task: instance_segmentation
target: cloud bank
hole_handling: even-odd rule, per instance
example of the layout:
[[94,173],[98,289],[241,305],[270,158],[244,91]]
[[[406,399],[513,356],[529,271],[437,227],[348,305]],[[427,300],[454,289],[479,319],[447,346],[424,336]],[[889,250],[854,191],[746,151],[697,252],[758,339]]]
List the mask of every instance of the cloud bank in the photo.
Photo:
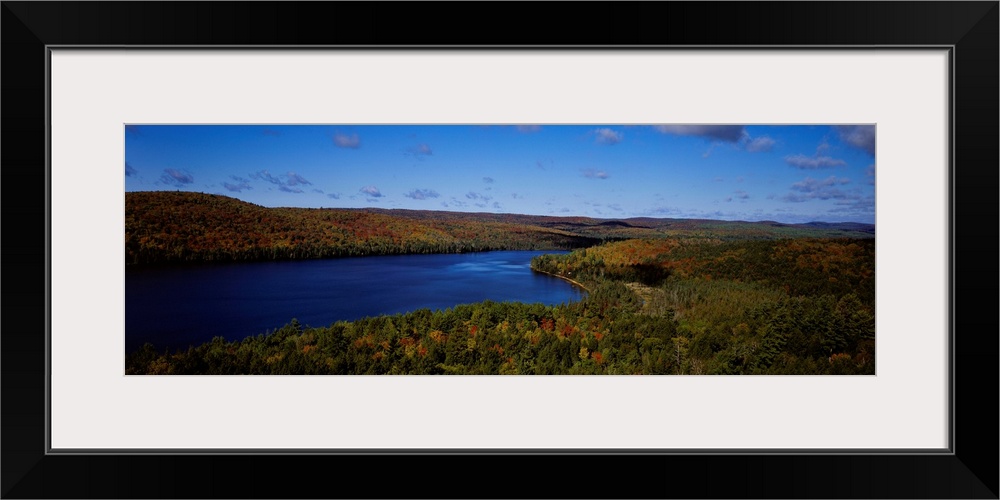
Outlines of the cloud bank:
[[363,187],[359,189],[359,193],[360,192],[366,195],[369,199],[380,198],[384,196],[375,185],[369,185]]
[[772,150],[776,141],[767,136],[760,136],[749,140],[748,140],[745,147],[748,152],[768,152]]
[[187,184],[193,183],[194,179],[192,175],[188,173],[179,171],[175,169],[168,168],[164,170],[164,174],[160,177],[160,181],[166,184],[175,186],[176,187],[180,187]]
[[623,140],[623,133],[614,131],[614,130],[607,128],[593,130],[596,137],[595,141],[600,144],[611,145],[617,144]]
[[582,170],[582,176],[586,178],[597,179],[606,179],[610,176],[608,173],[602,170],[598,170],[591,168]]
[[226,189],[232,192],[241,192],[244,190],[249,190],[253,188],[249,185],[249,180],[247,179],[236,176],[230,176],[230,179],[235,182],[224,182],[223,185]]
[[665,134],[703,137],[708,139],[734,143],[740,141],[746,135],[745,126],[741,125],[655,125],[654,129]]
[[802,181],[792,184],[791,188],[794,193],[790,193],[781,199],[784,201],[798,203],[814,200],[831,200],[829,199],[841,200],[858,199],[859,195],[842,191],[838,186],[849,184],[850,180],[846,178],[838,178],[833,175],[827,178],[820,180],[808,177]]
[[803,169],[812,169],[831,168],[841,166],[847,166],[845,161],[827,156],[810,157],[800,154],[796,155],[790,155],[785,157],[785,162],[796,168]]
[[409,198],[416,200],[424,200],[430,198],[437,198],[441,195],[435,191],[430,189],[414,189],[404,195]]
[[849,145],[865,152],[874,157],[876,146],[876,127],[872,125],[841,125],[834,127],[838,134],[841,141]]
[[265,181],[278,186],[279,191],[298,194],[304,191],[300,188],[295,186],[311,185],[312,183],[294,172],[288,172],[283,176],[275,176],[270,174],[268,170],[263,170],[249,174],[252,179]]

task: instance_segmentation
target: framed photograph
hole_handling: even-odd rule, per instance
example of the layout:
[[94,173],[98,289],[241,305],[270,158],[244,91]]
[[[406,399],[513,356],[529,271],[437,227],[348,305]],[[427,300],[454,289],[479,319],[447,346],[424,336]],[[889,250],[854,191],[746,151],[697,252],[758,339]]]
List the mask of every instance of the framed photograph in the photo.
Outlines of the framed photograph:
[[[479,496],[468,490],[441,492],[425,481],[444,469],[464,476],[489,467],[501,476],[542,467],[560,477],[527,494],[517,480],[491,487],[486,496],[725,497],[998,497],[996,431],[996,391],[997,315],[971,306],[972,297],[996,298],[998,3],[666,3],[663,25],[653,25],[652,4],[630,5],[635,26],[609,47],[582,31],[565,44],[513,45],[491,29],[430,30],[403,41],[407,20],[484,7],[357,4],[4,2],[5,255],[14,280],[4,297],[4,497],[295,497],[307,494],[300,479],[338,470],[337,497]],[[694,34],[681,19],[701,18],[723,6],[739,30],[725,21]],[[377,488],[351,479],[374,467],[398,476]],[[606,473],[567,487],[565,478],[589,466]],[[510,11],[498,16],[526,28],[546,25]],[[641,471],[647,479],[623,486],[618,474]]]
[[[512,375],[876,375],[876,126],[872,124],[804,125],[537,124],[523,125],[394,124],[226,125],[125,124],[124,327],[125,375]],[[505,54],[475,56],[499,73]],[[683,60],[652,57],[641,66],[678,66]],[[396,61],[375,55],[378,65],[393,67],[420,55],[411,53]],[[309,66],[344,66],[347,62],[323,56]],[[526,394],[533,381],[522,377],[511,389]]]

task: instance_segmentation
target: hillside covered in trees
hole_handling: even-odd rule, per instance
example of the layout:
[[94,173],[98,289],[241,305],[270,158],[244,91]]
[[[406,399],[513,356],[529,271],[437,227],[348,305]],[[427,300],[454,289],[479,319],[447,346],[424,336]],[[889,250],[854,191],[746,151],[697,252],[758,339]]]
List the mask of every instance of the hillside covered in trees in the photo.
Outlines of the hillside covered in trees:
[[[148,344],[126,357],[126,374],[827,374],[875,374],[875,241],[871,238],[789,238],[762,230],[743,239],[724,229],[688,228],[687,238],[646,226],[656,237],[613,240],[566,254],[539,256],[532,263],[533,269],[576,281],[589,291],[582,301],[560,305],[484,302],[435,311],[427,309],[308,328],[293,319],[282,328],[230,343],[220,337],[208,343],[171,353]],[[465,224],[507,224],[525,229],[525,219],[554,225],[579,224],[593,230],[593,220],[527,218],[516,223],[489,220],[492,216],[420,219],[423,212],[395,219],[384,213],[358,211],[358,219],[385,217],[418,227],[461,227]],[[535,224],[521,234],[531,234],[567,230]],[[807,227],[785,227],[781,231],[808,231]],[[292,216],[311,212],[291,210]]]
[[736,241],[790,238],[874,237],[874,226],[861,224],[785,224],[774,222],[739,222],[653,218],[603,219],[502,214],[376,209],[266,208],[225,196],[187,192],[125,192],[125,265],[299,259],[425,253],[451,253],[496,250],[542,250],[584,248],[604,242],[631,239],[671,239],[721,241]]

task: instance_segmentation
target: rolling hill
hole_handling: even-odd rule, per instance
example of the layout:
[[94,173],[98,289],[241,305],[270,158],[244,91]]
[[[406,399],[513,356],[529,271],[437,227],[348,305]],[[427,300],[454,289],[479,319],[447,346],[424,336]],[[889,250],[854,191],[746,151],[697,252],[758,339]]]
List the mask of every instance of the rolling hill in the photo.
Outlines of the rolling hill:
[[642,218],[614,219],[369,208],[359,209],[268,208],[220,195],[186,192],[150,191],[125,193],[125,260],[127,265],[170,263],[297,259],[423,253],[451,253],[494,250],[541,250],[589,247],[603,242],[639,238],[705,239],[723,241],[798,238],[874,237],[874,226],[854,223],[834,224],[827,223],[785,224],[773,222],[737,222],[710,220]]

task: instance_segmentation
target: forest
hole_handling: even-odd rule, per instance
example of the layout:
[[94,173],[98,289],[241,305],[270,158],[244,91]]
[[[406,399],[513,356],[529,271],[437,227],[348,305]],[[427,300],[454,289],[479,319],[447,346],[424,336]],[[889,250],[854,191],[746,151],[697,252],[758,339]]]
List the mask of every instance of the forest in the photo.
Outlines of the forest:
[[456,218],[426,219],[402,216],[371,210],[289,208],[266,208],[224,196],[182,192],[129,192],[125,200],[125,239],[126,265],[170,264],[185,263],[301,259],[427,253],[450,253],[501,250],[566,249],[600,243],[598,239],[557,229],[494,219]]
[[498,250],[545,250],[583,248],[610,241],[650,238],[697,239],[720,241],[798,238],[874,237],[874,226],[853,224],[783,224],[775,222],[734,222],[707,220],[636,218],[618,220],[502,214],[376,209],[292,208],[266,208],[226,196],[189,192],[151,191],[125,193],[125,266],[211,262],[276,260],[429,253],[453,253]]
[[264,208],[220,196],[185,193],[126,193],[126,258],[133,265],[203,261],[510,249],[575,248],[571,253],[542,255],[531,261],[532,269],[577,282],[588,291],[581,301],[554,306],[508,302],[486,302],[309,326],[291,318],[286,326],[233,342],[220,338],[171,353],[148,343],[125,357],[126,374],[538,374],[673,375],[875,374],[875,228],[863,225],[799,225],[665,219],[606,220],[512,215],[374,210]]

